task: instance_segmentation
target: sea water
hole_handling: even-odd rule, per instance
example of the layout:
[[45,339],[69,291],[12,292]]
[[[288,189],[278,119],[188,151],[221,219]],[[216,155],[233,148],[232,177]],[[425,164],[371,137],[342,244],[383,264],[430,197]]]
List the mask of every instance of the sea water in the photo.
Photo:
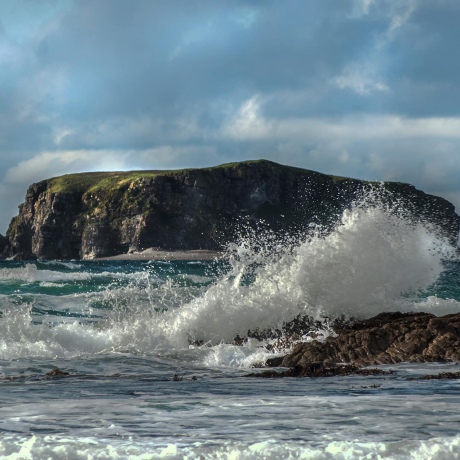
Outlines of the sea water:
[[[244,338],[249,330],[275,330],[298,315],[309,316],[321,322],[320,340],[334,333],[327,326],[337,317],[367,318],[384,311],[424,311],[440,315],[460,311],[460,265],[455,248],[428,226],[406,220],[380,206],[356,206],[346,211],[332,233],[311,229],[295,241],[255,232],[229,247],[225,260],[205,261],[66,261],[0,261],[0,457],[15,459],[159,458],[242,459],[336,458],[341,459],[460,459],[460,380],[407,380],[415,376],[460,370],[458,363],[403,364],[380,366],[396,372],[388,376],[266,379],[246,377],[268,358],[284,354],[288,350],[266,349],[267,342],[250,338],[241,347],[232,343],[237,334]],[[53,377],[45,374],[57,368],[70,375]]]

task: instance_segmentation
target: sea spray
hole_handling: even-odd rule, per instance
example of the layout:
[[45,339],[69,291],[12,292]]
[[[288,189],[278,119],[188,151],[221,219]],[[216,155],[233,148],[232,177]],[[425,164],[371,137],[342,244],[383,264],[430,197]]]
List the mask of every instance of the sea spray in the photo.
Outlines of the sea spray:
[[[140,270],[121,263],[111,270],[108,263],[84,263],[68,266],[13,263],[13,268],[0,268],[0,281],[11,293],[2,304],[0,357],[9,359],[20,356],[70,357],[88,353],[162,353],[166,350],[191,354],[196,362],[224,362],[230,365],[244,365],[257,360],[256,355],[262,353],[254,339],[246,343],[241,352],[230,345],[237,334],[243,337],[253,330],[283,330],[283,325],[298,317],[309,317],[322,322],[343,317],[364,318],[389,310],[409,311],[417,309],[443,313],[458,310],[459,302],[424,292],[437,281],[444,268],[444,260],[452,258],[453,248],[433,228],[407,215],[398,202],[384,199],[386,192],[377,187],[345,210],[333,229],[307,226],[302,236],[279,236],[266,231],[246,232],[239,243],[230,245],[227,254],[229,261],[204,265],[145,263]],[[23,284],[29,287],[28,294],[16,294]],[[59,288],[59,296],[44,293]],[[196,343],[204,346],[189,350]]]
[[346,209],[332,232],[326,234],[319,228],[296,245],[276,243],[269,237],[267,247],[259,235],[244,240],[237,246],[230,247],[231,271],[207,290],[204,294],[181,308],[179,312],[163,324],[172,343],[183,347],[188,340],[216,343],[222,341],[231,342],[236,333],[246,334],[248,330],[277,328],[299,315],[318,319],[346,317],[365,318],[385,311],[413,309],[413,303],[403,302],[404,297],[416,296],[435,282],[443,269],[443,259],[452,257],[454,253],[448,242],[431,227],[406,215],[399,202],[387,200],[387,193],[378,187]]

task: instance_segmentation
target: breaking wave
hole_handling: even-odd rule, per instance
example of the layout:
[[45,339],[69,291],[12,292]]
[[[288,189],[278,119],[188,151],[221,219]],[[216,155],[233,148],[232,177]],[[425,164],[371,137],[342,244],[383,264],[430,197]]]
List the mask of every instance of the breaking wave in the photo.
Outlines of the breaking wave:
[[[429,311],[439,315],[460,310],[460,285],[457,294],[441,297],[436,290],[436,285],[446,268],[446,261],[455,261],[455,249],[430,226],[405,218],[387,206],[377,205],[374,197],[364,199],[345,211],[333,231],[325,233],[320,229],[312,230],[299,241],[281,240],[268,233],[261,234],[253,233],[227,249],[228,263],[221,268],[220,275],[207,273],[205,264],[182,265],[182,273],[174,272],[174,264],[145,263],[143,270],[123,273],[123,268],[117,268],[117,274],[104,272],[95,274],[76,264],[66,267],[67,271],[40,269],[34,264],[0,269],[0,281],[21,280],[26,283],[43,282],[85,282],[92,280],[101,283],[98,292],[74,292],[75,306],[69,296],[56,297],[62,304],[54,310],[65,311],[81,304],[80,318],[62,316],[51,324],[34,316],[34,308],[39,300],[11,296],[2,300],[3,317],[0,323],[0,358],[12,358],[22,356],[71,356],[117,350],[151,353],[157,350],[188,350],[191,343],[220,345],[222,349],[195,351],[195,357],[211,364],[217,361],[240,366],[255,360],[247,356],[261,352],[249,341],[242,356],[224,343],[231,343],[236,334],[246,335],[248,330],[281,328],[283,324],[301,315],[322,321],[343,317],[364,318],[386,311]],[[115,277],[126,280],[120,284],[112,282]]]

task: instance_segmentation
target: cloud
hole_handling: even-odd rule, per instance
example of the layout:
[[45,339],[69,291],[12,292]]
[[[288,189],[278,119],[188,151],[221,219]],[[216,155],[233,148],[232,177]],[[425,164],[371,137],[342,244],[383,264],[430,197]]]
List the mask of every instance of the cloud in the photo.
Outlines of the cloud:
[[121,0],[45,0],[38,2],[21,0],[0,3],[0,162],[2,167],[0,211],[8,220],[29,183],[53,175],[96,169],[166,168],[199,166],[260,157],[321,171],[364,178],[410,181],[422,189],[447,195],[460,205],[460,191],[458,161],[460,121],[460,61],[455,59],[460,33],[457,22],[460,6],[457,0],[428,1],[414,0],[323,0],[318,2],[237,0],[230,2],[174,0],[138,0],[134,3]]
[[264,117],[262,113],[262,105],[260,96],[256,95],[243,103],[233,118],[224,126],[222,131],[223,135],[235,140],[266,139],[310,139],[317,138],[356,142],[365,140],[382,139],[435,138],[446,139],[460,139],[460,117],[407,118],[396,115],[369,115],[347,116],[339,118],[284,118],[280,119]]
[[251,152],[268,152],[267,156],[275,160],[280,158],[289,159],[289,163],[308,168],[339,175],[345,175],[373,180],[392,180],[409,182],[428,192],[441,195],[447,194],[460,210],[460,186],[458,182],[460,175],[460,163],[458,155],[460,148],[460,117],[442,118],[409,118],[396,115],[364,115],[335,118],[285,118],[279,119],[263,117],[263,102],[259,96],[254,96],[242,104],[235,117],[224,126],[221,132],[222,137],[236,142],[249,144]]
[[7,185],[19,183],[25,186],[37,181],[56,176],[69,173],[69,171],[77,172],[94,171],[117,171],[129,169],[166,169],[177,166],[178,162],[184,162],[184,167],[188,165],[192,160],[206,166],[209,161],[219,160],[214,147],[177,147],[165,145],[153,149],[137,150],[80,150],[53,152],[45,152],[26,160],[20,162],[6,171],[2,182]]
[[373,70],[363,65],[354,65],[352,64],[344,69],[342,74],[332,79],[331,82],[336,85],[341,89],[350,89],[360,95],[367,95],[374,91],[380,91],[389,92],[390,90],[387,85],[378,79]]

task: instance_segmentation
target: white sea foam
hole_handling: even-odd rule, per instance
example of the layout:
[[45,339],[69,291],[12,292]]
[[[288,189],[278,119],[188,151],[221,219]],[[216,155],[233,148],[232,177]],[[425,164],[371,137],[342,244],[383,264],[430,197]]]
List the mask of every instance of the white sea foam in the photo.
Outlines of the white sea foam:
[[460,312],[460,302],[454,299],[446,299],[440,298],[436,296],[428,296],[427,298],[422,300],[416,301],[408,301],[403,299],[399,304],[402,307],[399,309],[406,311],[420,311],[425,312],[432,313],[438,316],[442,316],[448,314]]
[[2,321],[0,321],[0,359],[15,359],[27,357],[69,357],[89,353],[96,353],[112,345],[109,335],[92,327],[83,325],[79,320],[68,320],[54,327],[46,323],[40,324],[31,323],[30,305],[17,305],[4,311]]
[[[70,271],[61,271],[40,269],[35,263],[28,263],[23,266],[12,268],[4,268],[0,269],[0,282],[7,282],[14,280],[31,283],[36,282],[49,282],[68,281],[68,282],[89,280],[93,278],[112,278],[115,280],[134,280],[138,283],[144,281],[148,282],[157,281],[162,281],[148,272],[143,271],[131,273],[115,272],[104,271],[99,273],[77,271],[75,267]],[[63,262],[59,265],[65,265]]]
[[180,444],[159,442],[151,440],[128,439],[124,440],[105,438],[58,436],[33,436],[29,437],[12,435],[3,438],[0,442],[0,454],[2,458],[15,459],[38,459],[42,458],[55,459],[67,458],[75,460],[92,458],[105,459],[141,459],[146,460],[162,458],[172,459],[194,459],[213,460],[217,458],[230,460],[277,459],[302,459],[323,460],[332,459],[336,460],[371,459],[404,460],[455,460],[460,458],[460,437],[446,438],[437,438],[421,441],[380,442],[334,441],[315,446],[304,443],[266,441],[247,443],[227,443],[211,446],[201,443],[185,446]]
[[65,267],[72,270],[77,270],[82,268],[82,264],[78,263],[74,261],[64,261],[60,260],[58,261],[54,260],[52,261],[41,261],[42,264],[49,265],[56,265]]
[[0,282],[3,281],[17,280],[25,282],[53,282],[66,280],[73,281],[78,280],[78,281],[91,279],[91,274],[80,272],[62,272],[50,270],[40,270],[35,264],[29,263],[22,267],[10,268],[4,268],[0,269]]

